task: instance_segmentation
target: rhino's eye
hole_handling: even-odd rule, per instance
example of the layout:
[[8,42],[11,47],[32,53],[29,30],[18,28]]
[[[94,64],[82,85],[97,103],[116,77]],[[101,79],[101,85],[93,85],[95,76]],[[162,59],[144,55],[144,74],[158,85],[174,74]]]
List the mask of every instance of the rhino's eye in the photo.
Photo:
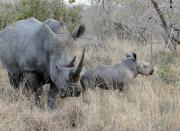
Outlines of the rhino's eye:
[[147,68],[146,64],[145,66],[144,64],[144,68]]

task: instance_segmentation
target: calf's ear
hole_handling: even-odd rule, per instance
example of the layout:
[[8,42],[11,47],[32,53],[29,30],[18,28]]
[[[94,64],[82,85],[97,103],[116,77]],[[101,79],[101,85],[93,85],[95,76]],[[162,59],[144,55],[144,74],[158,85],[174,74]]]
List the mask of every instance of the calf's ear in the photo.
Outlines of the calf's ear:
[[128,58],[133,58],[135,62],[137,58],[137,57],[136,53],[132,52],[133,53],[127,53],[126,56]]
[[85,30],[85,25],[80,25],[76,27],[75,28],[72,33],[72,37],[75,39],[76,39],[84,34]]
[[136,60],[137,57],[136,53],[133,52],[132,54],[135,60]]
[[132,52],[133,53],[128,53],[127,52],[126,57],[130,57],[136,59],[137,57],[136,53]]

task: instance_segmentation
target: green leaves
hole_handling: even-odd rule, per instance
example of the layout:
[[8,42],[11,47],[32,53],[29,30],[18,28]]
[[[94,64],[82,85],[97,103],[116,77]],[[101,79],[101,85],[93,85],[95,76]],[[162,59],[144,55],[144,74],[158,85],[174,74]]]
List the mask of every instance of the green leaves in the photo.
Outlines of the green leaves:
[[[62,20],[66,23],[68,31],[72,31],[73,28],[80,23],[81,17],[80,15],[81,7],[77,7],[69,8],[65,6],[62,0],[53,0],[49,1],[45,0],[19,0],[14,4],[10,3],[6,3],[4,4],[0,3],[0,9],[2,9],[2,11],[0,13],[0,30],[4,28],[7,25],[19,20],[25,19],[30,17],[34,17],[39,20],[41,21],[45,21],[46,19],[53,18],[57,20]],[[74,0],[70,0],[70,3],[74,3],[76,1]]]
[[69,0],[69,4],[70,2],[71,4],[77,1],[75,0]]
[[172,52],[164,52],[163,56],[162,57],[160,65],[158,69],[158,75],[161,80],[167,84],[171,84],[172,85],[176,84],[179,80],[176,76],[172,70],[170,66],[170,64],[173,60],[175,56],[174,55]]

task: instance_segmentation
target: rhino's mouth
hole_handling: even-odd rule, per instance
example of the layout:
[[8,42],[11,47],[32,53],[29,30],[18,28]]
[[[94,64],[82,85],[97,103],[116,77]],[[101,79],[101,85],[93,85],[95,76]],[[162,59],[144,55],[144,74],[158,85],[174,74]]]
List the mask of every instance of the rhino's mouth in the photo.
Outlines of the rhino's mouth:
[[81,91],[79,90],[67,89],[69,90],[64,90],[60,92],[60,96],[61,98],[72,97],[79,97],[81,93]]
[[151,70],[149,74],[152,75],[154,72],[154,70]]
[[79,86],[75,83],[68,82],[66,85],[66,87],[64,90],[63,88],[59,90],[59,94],[61,98],[70,97],[76,97],[80,96],[81,92],[81,90]]

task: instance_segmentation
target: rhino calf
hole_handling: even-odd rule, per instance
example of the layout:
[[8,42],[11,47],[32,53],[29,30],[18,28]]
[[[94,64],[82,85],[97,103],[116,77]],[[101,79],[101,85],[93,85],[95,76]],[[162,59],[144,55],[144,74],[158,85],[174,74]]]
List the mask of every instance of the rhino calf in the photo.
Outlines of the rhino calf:
[[118,89],[122,91],[125,84],[126,84],[131,80],[135,78],[138,74],[140,74],[148,76],[153,74],[154,70],[153,66],[146,62],[138,61],[135,53],[129,53],[131,54],[127,54],[126,57],[121,63],[113,65],[100,65],[95,68],[87,70],[82,76],[80,81],[81,85],[84,90],[87,88],[94,88],[99,87],[105,89]]

